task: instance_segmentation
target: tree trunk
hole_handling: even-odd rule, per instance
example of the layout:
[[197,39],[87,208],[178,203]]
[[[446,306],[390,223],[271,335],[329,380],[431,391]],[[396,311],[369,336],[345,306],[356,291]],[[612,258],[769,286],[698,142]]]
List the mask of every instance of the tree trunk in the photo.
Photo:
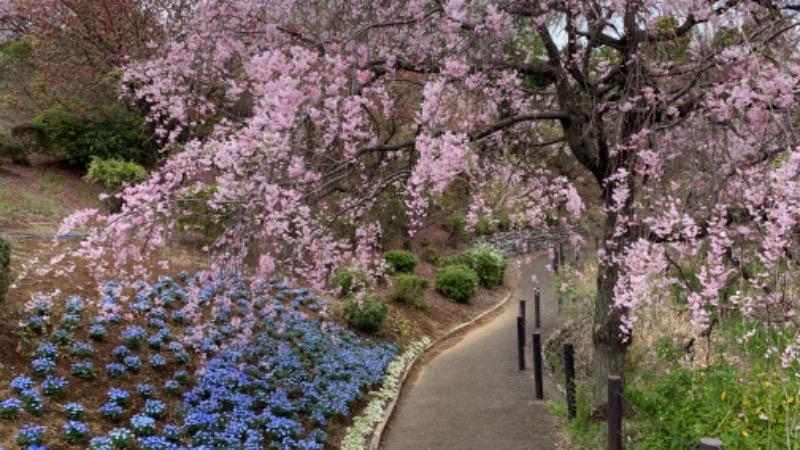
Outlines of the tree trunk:
[[[593,387],[592,406],[592,415],[599,417],[605,417],[607,408],[607,380],[609,375],[615,375],[624,376],[625,357],[628,343],[623,342],[620,328],[622,315],[626,311],[614,307],[614,287],[617,282],[619,274],[619,268],[617,264],[608,260],[604,261],[598,258],[597,292],[592,336],[593,342],[593,359],[592,382]],[[609,212],[604,223],[601,247],[609,253],[621,248],[625,237],[618,237],[611,243],[617,221],[617,213]]]

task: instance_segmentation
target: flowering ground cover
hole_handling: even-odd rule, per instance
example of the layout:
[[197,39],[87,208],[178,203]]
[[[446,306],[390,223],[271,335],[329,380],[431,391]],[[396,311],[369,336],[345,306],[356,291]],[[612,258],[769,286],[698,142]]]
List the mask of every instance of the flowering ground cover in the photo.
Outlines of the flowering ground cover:
[[153,449],[180,448],[323,448],[329,444],[325,430],[341,425],[365,392],[378,384],[397,350],[393,345],[361,338],[327,319],[324,302],[304,289],[292,289],[283,282],[248,282],[242,278],[190,276],[183,272],[177,279],[163,278],[153,285],[138,283],[136,292],[124,294],[115,282],[107,282],[99,299],[85,299],[74,295],[64,303],[41,298],[29,303],[20,329],[31,356],[27,371],[0,385],[0,419],[9,433],[0,440],[7,448],[130,448]]

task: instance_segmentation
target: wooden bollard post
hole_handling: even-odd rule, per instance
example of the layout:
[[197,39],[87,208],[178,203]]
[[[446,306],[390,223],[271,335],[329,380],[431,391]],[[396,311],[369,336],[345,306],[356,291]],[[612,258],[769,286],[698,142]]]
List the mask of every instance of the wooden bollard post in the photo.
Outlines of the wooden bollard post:
[[536,399],[541,400],[543,399],[543,381],[542,358],[542,354],[541,337],[539,333],[533,333],[533,359],[535,379],[535,387]]
[[568,418],[572,419],[576,417],[575,391],[576,391],[575,378],[574,346],[571,344],[564,344],[563,351],[565,373],[566,389],[566,396],[568,411]]
[[525,340],[525,328],[524,319],[522,316],[518,316],[517,321],[517,337],[519,370],[524,372],[525,368],[524,342]]
[[700,440],[699,450],[723,450],[723,442],[717,438],[705,437]]
[[539,288],[535,288],[534,295],[534,312],[535,326],[537,329],[541,328],[541,313],[540,296],[540,292]]
[[622,414],[621,377],[617,375],[610,375],[608,378],[608,410],[607,417],[608,433],[607,450],[622,450]]

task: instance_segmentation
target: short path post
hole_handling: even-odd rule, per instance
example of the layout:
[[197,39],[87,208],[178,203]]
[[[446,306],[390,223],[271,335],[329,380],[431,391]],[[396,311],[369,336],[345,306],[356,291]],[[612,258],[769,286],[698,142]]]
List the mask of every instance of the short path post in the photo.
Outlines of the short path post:
[[541,317],[540,296],[540,292],[539,288],[535,288],[534,308],[535,321],[535,325],[536,329],[541,328]]
[[723,450],[723,442],[717,438],[705,437],[700,440],[699,450]]
[[524,352],[525,330],[524,318],[521,316],[517,316],[517,344],[518,348],[519,370],[524,372],[525,368],[525,356]]
[[524,320],[526,317],[526,300],[521,300],[523,299],[519,300],[519,315],[523,317]]
[[607,450],[622,450],[622,414],[621,377],[617,375],[610,375],[608,378],[608,410],[607,417],[608,433]]
[[527,324],[526,305],[526,301],[524,300],[520,300],[520,317],[522,317],[523,321],[523,346],[527,346],[527,342],[524,337],[525,336],[525,332],[524,327],[525,329]]
[[539,333],[534,333],[532,341],[533,343],[533,359],[535,379],[535,391],[537,400],[543,400],[543,381],[542,358],[542,354],[541,337]]
[[553,244],[553,253],[552,268],[553,272],[557,272],[558,270],[558,266],[559,262],[558,257],[558,251],[557,247]]
[[560,240],[559,243],[559,265],[565,264],[564,263],[565,259],[564,258],[563,241]]
[[566,396],[568,411],[568,418],[572,419],[576,417],[575,391],[576,391],[575,378],[574,345],[566,343],[563,347],[563,353],[565,370],[566,386]]

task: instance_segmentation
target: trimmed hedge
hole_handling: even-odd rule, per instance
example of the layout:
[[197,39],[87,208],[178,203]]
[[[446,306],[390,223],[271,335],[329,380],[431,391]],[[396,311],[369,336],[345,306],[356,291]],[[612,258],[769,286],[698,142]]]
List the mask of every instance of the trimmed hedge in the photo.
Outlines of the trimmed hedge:
[[442,268],[437,272],[435,283],[436,289],[447,297],[460,303],[469,303],[476,294],[479,281],[478,274],[472,269],[465,265],[455,265]]
[[390,296],[391,300],[402,302],[416,308],[423,308],[426,304],[425,290],[430,286],[428,280],[416,276],[412,274],[400,274],[395,277],[395,283],[394,288]]
[[350,295],[345,302],[344,311],[344,316],[347,322],[353,327],[361,331],[371,333],[379,331],[383,328],[385,318],[388,313],[388,304],[376,296],[372,295],[364,295],[360,307],[354,295]]
[[417,258],[413,253],[403,250],[392,250],[384,253],[384,258],[389,266],[390,273],[413,273],[417,264]]
[[501,252],[486,246],[480,246],[465,251],[464,254],[469,262],[469,266],[478,274],[481,284],[487,288],[491,288],[502,285],[507,264],[506,260]]
[[332,277],[332,281],[335,286],[339,288],[340,297],[347,297],[355,293],[368,289],[370,286],[369,278],[366,272],[362,269],[351,266],[346,266],[340,268],[335,271]]

